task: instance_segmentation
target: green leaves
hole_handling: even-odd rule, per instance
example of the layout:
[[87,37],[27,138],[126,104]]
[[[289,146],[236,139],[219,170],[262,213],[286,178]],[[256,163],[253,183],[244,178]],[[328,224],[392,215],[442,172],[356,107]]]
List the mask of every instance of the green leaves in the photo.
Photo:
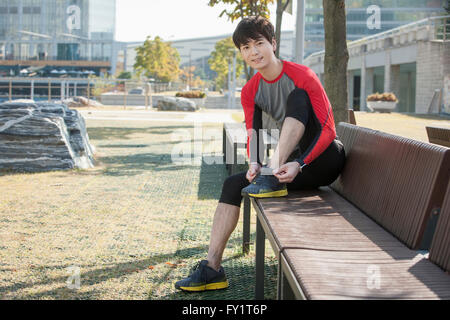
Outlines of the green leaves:
[[269,10],[268,5],[273,3],[275,0],[210,0],[208,4],[209,6],[213,7],[219,4],[223,4],[232,6],[230,10],[224,9],[218,17],[222,17],[225,13],[232,22],[240,18],[251,16],[260,16],[264,17],[269,18],[270,14]]
[[172,47],[170,43],[165,42],[157,35],[153,41],[149,35],[142,46],[136,48],[136,61],[134,65],[134,68],[140,76],[142,74],[149,78],[154,78],[163,82],[169,82],[177,79],[179,72],[179,65],[180,59],[178,51]]
[[216,81],[216,85],[221,88],[224,88],[227,82],[228,72],[228,67],[229,63],[233,63],[234,54],[236,54],[236,77],[239,77],[243,70],[243,62],[242,58],[235,48],[234,44],[231,37],[218,41],[215,46],[215,50],[211,53],[211,57],[208,61],[210,68],[218,74]]

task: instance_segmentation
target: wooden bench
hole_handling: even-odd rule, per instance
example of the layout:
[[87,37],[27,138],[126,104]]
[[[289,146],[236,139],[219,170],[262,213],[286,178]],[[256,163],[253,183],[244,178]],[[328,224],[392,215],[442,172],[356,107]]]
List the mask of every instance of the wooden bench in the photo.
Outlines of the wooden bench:
[[[338,134],[346,149],[347,159],[343,172],[331,187],[322,187],[317,190],[290,192],[286,198],[251,199],[257,213],[255,299],[264,299],[264,265],[265,237],[267,236],[279,262],[277,299],[450,299],[450,275],[444,272],[449,270],[449,209],[450,149],[347,124],[341,123],[337,128]],[[448,194],[444,202],[445,189]]]
[[450,147],[450,127],[426,126],[426,129],[428,137],[430,143],[436,144],[448,147]]
[[450,271],[450,207],[450,182],[447,188],[446,193],[443,204],[440,211],[440,214],[436,229],[431,246],[429,258],[431,261],[438,265],[445,270]]
[[[247,149],[247,132],[244,123],[224,123],[223,128],[223,160],[226,166],[227,171],[231,175],[237,174],[239,162],[237,151],[239,149]],[[249,252],[250,240],[250,201],[248,197],[244,198],[243,213],[243,251],[245,255]],[[277,139],[271,136],[265,131],[263,135],[265,151],[268,157],[269,155],[270,149],[276,147],[277,143]]]

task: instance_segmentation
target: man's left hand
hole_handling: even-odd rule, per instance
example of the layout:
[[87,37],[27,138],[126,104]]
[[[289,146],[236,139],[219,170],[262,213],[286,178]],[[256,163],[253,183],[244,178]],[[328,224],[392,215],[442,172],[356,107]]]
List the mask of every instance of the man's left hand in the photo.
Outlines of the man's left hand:
[[290,183],[294,180],[297,175],[301,170],[300,163],[296,162],[289,162],[281,166],[277,169],[274,170],[273,173],[278,179],[281,183]]

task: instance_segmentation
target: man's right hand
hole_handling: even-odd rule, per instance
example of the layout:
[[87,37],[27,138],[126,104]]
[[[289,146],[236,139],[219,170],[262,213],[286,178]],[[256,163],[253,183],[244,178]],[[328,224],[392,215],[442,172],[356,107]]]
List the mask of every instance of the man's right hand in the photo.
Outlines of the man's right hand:
[[247,173],[246,177],[249,182],[253,182],[252,181],[261,170],[261,165],[260,165],[257,163],[252,163],[254,164],[250,164],[249,169],[247,172]]

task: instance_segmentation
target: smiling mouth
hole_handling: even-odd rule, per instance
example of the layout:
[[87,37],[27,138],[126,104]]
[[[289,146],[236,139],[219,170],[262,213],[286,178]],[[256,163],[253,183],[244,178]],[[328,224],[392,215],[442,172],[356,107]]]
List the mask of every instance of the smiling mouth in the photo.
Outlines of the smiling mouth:
[[263,58],[264,57],[261,57],[253,60],[254,63],[258,63],[262,62]]

